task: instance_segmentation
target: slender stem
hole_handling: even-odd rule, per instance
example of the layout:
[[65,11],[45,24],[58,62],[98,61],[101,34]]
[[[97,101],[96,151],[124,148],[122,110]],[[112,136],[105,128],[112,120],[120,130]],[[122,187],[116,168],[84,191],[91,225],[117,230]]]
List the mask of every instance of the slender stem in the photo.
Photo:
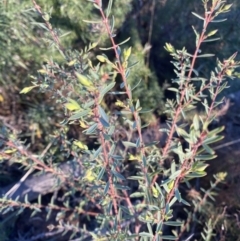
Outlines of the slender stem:
[[[193,56],[189,73],[186,81],[186,85],[188,85],[191,79],[191,75],[192,75],[195,64],[197,58],[198,52],[199,54],[200,47],[205,37],[205,33],[208,26],[212,19],[212,15],[215,7],[217,5],[217,1],[216,1],[214,6],[211,8],[211,12],[208,14],[206,18],[204,27],[197,43],[197,45]],[[162,155],[165,159],[169,150],[172,139],[175,132],[176,125],[180,115],[183,108],[182,103],[184,99],[186,92],[187,89],[185,88],[181,91],[181,95],[180,99],[179,104],[176,111],[174,116],[169,134],[165,147],[164,146],[163,151]],[[155,175],[152,182],[152,186],[155,183],[158,177],[158,175]]]
[[[181,92],[181,95],[179,103],[173,119],[172,124],[168,138],[167,142],[163,150],[162,156],[164,156],[161,158],[166,158],[167,154],[169,150],[170,146],[176,126],[179,116],[181,113],[183,106],[182,104],[184,100],[187,88],[186,87],[190,82],[193,71],[197,57],[198,53],[199,53],[200,47],[205,38],[205,33],[207,28],[213,17],[213,13],[215,8],[218,3],[218,1],[216,1],[213,5],[210,12],[206,14],[206,17],[204,27],[197,43],[197,44],[192,60],[189,73],[188,74],[185,87]],[[181,167],[181,174],[175,179],[173,188],[172,188],[170,192],[167,196],[166,199],[166,203],[170,203],[170,202],[174,195],[174,193],[179,184],[184,176],[184,172],[189,168],[187,164],[189,161],[187,158],[183,163]],[[192,158],[196,155],[198,148],[201,145],[203,141],[203,137],[204,133],[202,132],[200,135],[200,142],[193,146],[194,150],[193,151]],[[158,221],[163,221],[165,217],[166,210],[164,208],[161,219],[161,220]],[[152,182],[152,186],[156,182],[158,175],[155,175]],[[155,234],[153,240],[155,241],[158,235],[159,234]],[[211,107],[209,113],[213,110]],[[213,102],[211,106],[212,108],[214,103]]]
[[104,131],[101,123],[99,117],[100,119],[99,111],[98,113],[99,99],[99,94],[95,93],[95,108],[94,112],[95,118],[98,122],[98,126],[100,139],[102,145],[103,151],[104,160],[106,169],[108,176],[110,190],[109,192],[111,196],[112,197],[114,210],[116,215],[118,214],[118,210],[116,196],[117,196],[115,191],[114,186],[113,180],[110,169],[110,162],[108,154],[107,146],[107,142],[104,137],[103,132]]
[[45,22],[46,26],[48,29],[50,33],[51,34],[54,41],[56,43],[59,50],[60,51],[61,51],[64,56],[64,49],[60,42],[59,38],[55,32],[54,31],[51,24],[50,25],[49,21],[45,20],[44,15],[43,17],[43,13],[40,6],[37,4],[35,0],[32,0],[32,1],[34,5],[34,7],[39,14],[41,15]]
[[[108,23],[108,20],[103,11],[97,0],[96,3],[97,4],[99,5],[99,10],[101,14],[101,16],[110,40],[112,44],[112,47],[115,53],[116,59],[117,59],[118,71],[121,76],[124,83],[125,89],[129,100],[132,101],[131,89],[129,87],[126,76],[124,67],[123,66],[121,63],[121,59],[119,54],[118,53],[118,46],[115,42],[112,36],[110,27]],[[146,157],[145,152],[143,139],[141,130],[140,119],[138,112],[135,109],[133,112],[133,116],[136,123],[136,126],[138,134],[140,141],[140,151],[143,159],[144,158]],[[146,176],[147,174],[147,168],[143,167],[142,168],[143,172],[145,176],[146,189],[150,185],[148,184]]]

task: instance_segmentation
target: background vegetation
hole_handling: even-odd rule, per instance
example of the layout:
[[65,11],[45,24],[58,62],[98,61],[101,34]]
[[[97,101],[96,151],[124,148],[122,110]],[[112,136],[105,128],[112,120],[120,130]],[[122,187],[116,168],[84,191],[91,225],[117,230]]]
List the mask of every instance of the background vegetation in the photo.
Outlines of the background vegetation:
[[[69,138],[82,140],[87,144],[95,145],[89,140],[83,139],[79,130],[74,127],[67,129],[59,129],[59,122],[64,119],[63,113],[59,111],[59,106],[55,100],[51,99],[49,94],[34,90],[27,95],[19,95],[20,90],[29,85],[30,81],[34,81],[37,71],[44,68],[50,55],[60,65],[64,63],[64,59],[56,48],[55,42],[50,40],[50,33],[46,31],[40,14],[34,9],[32,1],[10,0],[6,1],[2,0],[0,4],[0,117],[1,127],[8,127],[21,138],[33,153],[40,153],[44,151],[46,145],[52,140],[52,136],[64,133]],[[142,79],[138,89],[135,93],[134,99],[141,99],[142,108],[154,109],[154,115],[145,115],[144,120],[153,126],[165,121],[166,116],[162,114],[166,98],[174,97],[166,89],[171,83],[171,79],[175,77],[169,54],[163,48],[166,42],[170,42],[174,46],[180,50],[184,45],[190,53],[195,50],[195,40],[192,25],[199,31],[203,22],[193,16],[191,12],[204,13],[201,1],[177,0],[114,0],[111,14],[115,16],[116,41],[120,42],[131,36],[131,40],[125,44],[132,47],[132,62],[138,61],[137,67],[132,71],[129,81],[135,83]],[[103,32],[102,24],[86,24],[82,19],[95,19],[98,15],[91,2],[83,0],[40,0],[36,3],[41,6],[42,10],[50,15],[50,22],[60,37],[61,43],[64,49],[73,49],[80,50],[91,43],[99,41],[99,33]],[[217,25],[219,41],[203,45],[203,52],[216,54],[221,60],[238,51],[240,44],[240,1],[232,0],[232,10],[224,15],[229,20]],[[227,215],[231,215],[226,226],[230,228],[237,215],[239,196],[235,195],[235,188],[229,188],[231,198],[227,204],[220,192],[218,204],[215,209],[211,203],[205,211],[206,216],[217,217],[225,213],[222,207],[229,206]],[[25,170],[19,170],[18,165],[11,165],[2,160],[0,175],[0,185],[5,186],[20,179]],[[209,177],[202,181],[203,187],[209,188],[209,180],[213,175],[221,170],[219,163],[230,162],[225,168],[232,164],[234,157],[229,160],[228,156],[223,161],[219,157],[209,169]],[[214,70],[216,58],[207,59],[199,60],[197,69],[202,76],[209,77],[210,70]],[[233,225],[226,236],[230,241],[239,238],[237,225]],[[9,233],[14,230],[12,234],[16,239],[16,229],[24,230],[28,224],[16,227],[19,221],[11,226],[3,239],[7,240]],[[236,81],[223,94],[232,93],[240,89],[240,83]],[[101,45],[109,46],[109,39],[101,33]],[[65,159],[56,148],[51,150],[59,160]],[[111,110],[114,99],[108,98],[105,104]],[[91,55],[99,55],[99,50],[91,51]],[[112,53],[106,53],[111,60],[115,57]],[[222,190],[227,188],[228,184],[221,186]],[[26,215],[21,217],[27,224]],[[237,174],[231,173],[230,177],[232,181],[231,175],[236,178]],[[64,149],[69,145],[64,142]],[[107,0],[102,5],[107,6]],[[217,29],[213,24],[212,29]]]

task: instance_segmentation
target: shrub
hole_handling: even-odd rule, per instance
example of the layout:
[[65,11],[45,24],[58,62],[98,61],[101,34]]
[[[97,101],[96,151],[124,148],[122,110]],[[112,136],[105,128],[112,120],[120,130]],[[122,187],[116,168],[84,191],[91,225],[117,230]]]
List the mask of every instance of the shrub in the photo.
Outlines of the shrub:
[[[48,226],[49,230],[33,238],[46,238],[60,233],[69,239],[89,240],[181,240],[186,237],[210,241],[222,221],[224,214],[209,217],[207,211],[211,206],[209,199],[213,199],[218,184],[224,181],[226,173],[216,174],[209,190],[195,190],[190,188],[193,179],[206,176],[207,161],[216,158],[215,151],[209,146],[223,138],[220,134],[224,127],[209,130],[209,126],[216,116],[216,110],[223,101],[217,101],[218,94],[228,86],[227,78],[234,78],[234,71],[239,65],[235,53],[223,62],[218,59],[215,70],[211,72],[209,78],[201,77],[195,67],[198,58],[213,57],[211,53],[200,53],[202,43],[216,41],[217,30],[208,31],[209,24],[213,22],[222,22],[221,14],[228,12],[232,6],[221,0],[203,1],[204,16],[193,13],[204,24],[200,33],[193,27],[196,37],[194,54],[189,54],[186,48],[178,50],[168,42],[164,48],[171,55],[176,77],[173,81],[177,87],[170,87],[169,91],[175,92],[176,99],[166,101],[165,110],[168,120],[158,128],[160,138],[147,142],[144,137],[146,127],[141,122],[142,116],[150,110],[141,108],[141,100],[133,98],[133,92],[137,90],[141,84],[140,80],[134,85],[129,80],[133,68],[137,68],[132,52],[132,48],[123,48],[128,39],[119,44],[115,42],[114,18],[111,14],[112,1],[110,0],[106,8],[102,7],[101,0],[91,0],[93,5],[99,13],[99,19],[83,20],[88,24],[101,24],[105,32],[100,32],[99,41],[88,44],[82,51],[64,49],[60,42],[59,37],[52,27],[48,13],[43,12],[39,5],[33,0],[35,10],[40,14],[51,37],[48,42],[53,43],[63,58],[61,65],[49,59],[30,86],[23,89],[20,94],[25,94],[36,89],[48,93],[64,113],[66,118],[60,122],[59,131],[51,134],[51,142],[41,154],[33,155],[19,138],[7,128],[3,128],[1,136],[3,148],[1,152],[2,159],[8,159],[12,163],[18,163],[27,171],[21,181],[12,187],[3,189],[4,197],[0,199],[2,215],[17,210],[18,215],[26,209],[32,210],[32,217],[45,210],[47,220],[53,216],[55,220]],[[189,125],[184,121],[189,113],[200,104],[205,108],[205,116],[194,114]],[[66,134],[67,128],[72,126],[82,132],[85,137],[75,140]],[[111,44],[108,48],[101,48],[101,34],[107,34]],[[46,205],[41,199],[44,194],[60,190],[58,197],[54,194]],[[113,51],[116,58],[112,61],[103,51]],[[114,100],[113,107],[108,108],[106,96]],[[91,51],[97,48],[101,53],[95,58],[91,55]],[[164,139],[162,133],[166,133],[168,138]],[[36,171],[35,176],[28,176]],[[53,112],[60,111],[53,108]],[[192,196],[192,206],[190,201]],[[202,229],[197,231],[197,227]]]

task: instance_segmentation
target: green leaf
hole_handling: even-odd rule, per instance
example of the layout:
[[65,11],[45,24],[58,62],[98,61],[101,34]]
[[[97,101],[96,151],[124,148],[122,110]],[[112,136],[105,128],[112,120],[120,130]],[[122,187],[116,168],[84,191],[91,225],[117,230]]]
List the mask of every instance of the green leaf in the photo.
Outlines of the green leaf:
[[24,197],[24,203],[29,204],[31,203],[28,201],[28,195],[27,193]]
[[168,222],[163,222],[164,225],[173,226],[180,226],[184,223],[176,221],[175,221],[166,221]]
[[196,162],[193,164],[197,163],[196,167],[194,164],[193,169],[193,170],[197,172],[197,173],[200,172],[205,171],[205,170],[209,165],[210,164],[206,164],[203,162]]
[[211,32],[207,34],[207,38],[208,37],[212,36],[218,32],[218,30],[212,30]]
[[48,31],[50,30],[47,28],[45,23],[33,22],[31,22],[31,24],[36,25]]
[[101,48],[103,47],[99,48],[99,49],[105,51],[114,49],[112,48],[114,47],[105,48]]
[[136,143],[136,147],[139,148],[140,146],[140,138],[137,138]]
[[145,178],[143,176],[131,176],[126,179],[132,180],[134,180],[143,181]]
[[153,109],[148,109],[150,110],[141,110],[137,113],[143,114],[144,113],[148,113],[153,111]]
[[120,205],[119,204],[119,209],[120,207],[123,211],[124,212],[128,215],[131,215],[131,210],[129,210],[126,206]]
[[156,233],[160,233],[162,231],[162,227],[163,223],[161,220],[160,222],[158,222],[156,230]]
[[197,41],[199,38],[199,34],[195,28],[196,27],[192,26],[194,32],[196,36]]
[[127,110],[124,110],[120,111],[116,111],[115,114],[120,115],[128,115],[132,114],[132,112]]
[[115,130],[115,126],[111,126],[108,131],[108,135],[112,136]]
[[179,170],[175,171],[172,175],[171,173],[171,176],[168,178],[172,180],[179,176],[181,172],[181,170]]
[[42,204],[42,196],[41,193],[38,197],[38,203],[40,207]]
[[225,137],[223,136],[214,136],[206,138],[203,142],[205,144],[209,144],[217,142],[223,139]]
[[109,119],[109,118],[104,110],[104,109],[100,106],[98,107],[100,116],[108,123]]
[[224,19],[212,20],[211,23],[216,23],[223,22],[227,20],[227,18]]
[[36,86],[32,86],[23,88],[20,92],[20,94],[25,94],[29,92],[33,89],[39,86],[37,84]]
[[145,196],[143,192],[135,192],[131,194],[130,195],[131,198],[136,197],[134,198],[144,197]]
[[88,150],[88,146],[82,143],[81,141],[76,140],[72,143],[81,149],[84,150]]
[[217,156],[218,155],[197,155],[195,158],[196,161],[203,161],[215,159]]
[[217,134],[223,131],[225,128],[226,127],[223,126],[219,127],[209,132],[208,131],[208,136],[216,135]]
[[122,141],[123,145],[126,147],[136,147],[136,144],[131,142],[126,141]]
[[228,12],[230,8],[231,8],[233,4],[226,4],[223,8],[222,7],[220,11],[223,12]]
[[121,180],[126,180],[125,177],[116,171],[115,170],[111,170],[111,173],[117,178]]
[[175,190],[175,196],[180,203],[182,201],[181,194],[177,188]]
[[193,125],[195,130],[199,130],[199,116],[196,114],[195,113],[193,120]]
[[203,55],[198,55],[197,58],[211,57],[215,56],[215,54],[201,54]]
[[112,0],[109,0],[109,1],[106,13],[106,17],[108,18],[111,12],[112,4]]
[[121,90],[123,87],[124,89],[125,84],[123,81],[120,85]]
[[153,237],[152,225],[149,223],[147,223],[148,233],[152,235]]
[[206,39],[202,41],[204,42],[211,42],[216,41],[222,39],[220,38],[214,38],[210,39]]
[[202,145],[206,152],[213,155],[214,153],[215,155],[215,151],[208,146],[208,145],[203,143]]
[[158,189],[153,186],[152,187],[152,191],[153,197],[158,198],[159,194]]
[[[110,139],[111,141],[111,136],[107,134],[103,133],[103,135],[104,139],[109,141]],[[106,126],[104,127],[110,127],[108,126],[110,125]]]
[[69,102],[65,104],[65,106],[68,110],[72,111],[81,109],[80,105],[74,100],[72,99],[68,99]]
[[89,101],[83,105],[84,110],[85,109],[89,108],[95,104],[95,101],[93,100],[91,101]]
[[128,69],[132,68],[140,62],[138,61],[136,62],[132,63],[134,64],[128,65]]
[[[142,163],[145,168],[147,165],[147,159],[145,155],[143,155],[142,158]],[[146,176],[147,178],[147,175]]]
[[94,43],[90,44],[90,46],[88,50],[88,51],[94,48],[98,45],[98,42],[92,42]]
[[130,190],[132,189],[127,186],[125,186],[114,183],[114,187],[119,190],[123,190],[128,191],[126,190]]
[[111,18],[110,25],[110,33],[112,34],[114,30],[115,23],[115,19],[113,15]]
[[102,22],[103,21],[95,20],[81,20],[87,23],[97,24],[101,24]]
[[127,93],[124,91],[120,92],[122,91],[111,91],[113,92],[109,92],[109,94],[116,95],[124,95]]
[[124,160],[124,157],[123,157],[119,155],[111,155],[111,157],[115,160],[119,161],[120,160]]
[[141,232],[140,231],[139,236],[143,237],[147,237],[152,238],[154,237],[153,234],[152,234],[145,232]]
[[131,55],[131,51],[132,47],[127,48],[129,49],[124,49],[123,54],[124,61],[127,61],[128,60],[130,55]]
[[[162,182],[160,186],[163,186],[164,188],[164,186],[168,188],[166,189],[169,189],[168,185],[166,184],[170,184],[170,186],[174,187],[172,185],[174,184],[174,180],[169,178],[166,179],[166,180]],[[167,185],[167,186],[166,186],[166,185]]]
[[107,128],[110,127],[109,123],[104,119],[101,117],[100,116],[99,120],[103,126]]
[[100,147],[95,151],[94,152],[92,159],[93,160],[97,158],[98,157],[102,150],[102,146],[98,146]]
[[89,90],[92,91],[96,89],[93,85],[93,83],[85,76],[76,72],[75,73],[80,83]]
[[175,88],[171,87],[170,88],[166,88],[170,91],[171,91],[179,93],[179,90]]
[[166,43],[164,47],[164,49],[168,51],[170,53],[175,53],[175,49],[170,43]]
[[172,174],[176,172],[176,162],[174,160],[171,165],[171,172]]
[[115,86],[116,82],[111,82],[110,84],[106,85],[103,86],[103,89],[100,90],[99,105],[107,92],[108,93],[114,86]]
[[100,180],[101,180],[105,172],[105,167],[102,167],[97,177],[98,182]]
[[110,186],[110,182],[108,181],[104,189],[103,197],[104,196],[108,193],[108,191]]
[[179,136],[181,136],[185,138],[189,138],[189,134],[183,129],[178,127],[176,127],[176,130]]
[[73,59],[73,60],[67,63],[68,65],[69,66],[73,66],[77,61],[77,59]]
[[98,124],[96,123],[94,123],[94,124],[89,127],[89,128],[84,131],[84,133],[89,134],[93,134],[97,128]]
[[168,240],[177,240],[178,238],[174,236],[170,235],[165,235],[164,236],[160,236],[158,237],[162,239],[165,240],[163,239]]
[[96,9],[101,10],[100,6],[99,5],[94,3],[93,5]]
[[118,45],[117,47],[117,55],[120,56],[121,56],[121,49]]
[[107,61],[106,57],[105,57],[101,55],[97,55],[96,57],[99,61],[103,63]]
[[132,91],[141,83],[142,79],[140,79],[138,83],[133,87],[132,86]]
[[169,207],[171,207],[177,200],[178,199],[174,196],[171,200],[169,204]]
[[185,200],[183,198],[181,202],[186,205],[188,206],[192,206]]
[[160,142],[158,141],[152,141],[154,142],[146,143],[145,142],[145,147],[155,146]]
[[118,46],[122,45],[130,40],[130,37],[128,38],[122,42],[116,45],[118,45]]
[[201,16],[194,12],[192,12],[193,15],[202,20],[205,21],[204,17]]
[[16,152],[18,150],[14,148],[10,148],[12,149],[8,149],[3,152],[6,154],[11,154]]
[[68,119],[71,120],[75,120],[80,119],[80,118],[85,116],[89,114],[91,111],[91,109],[86,109],[88,110],[79,111],[77,112]]

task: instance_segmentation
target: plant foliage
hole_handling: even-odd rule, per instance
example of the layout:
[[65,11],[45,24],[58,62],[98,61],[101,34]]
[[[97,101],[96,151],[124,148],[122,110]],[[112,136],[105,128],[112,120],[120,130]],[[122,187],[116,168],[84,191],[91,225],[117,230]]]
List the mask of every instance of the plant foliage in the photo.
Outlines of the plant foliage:
[[[192,199],[187,197],[186,190],[192,191],[191,186],[193,180],[201,178],[207,174],[208,161],[216,157],[212,145],[222,139],[223,126],[210,131],[209,126],[216,117],[216,109],[223,103],[216,98],[228,85],[227,78],[234,78],[234,70],[239,67],[235,52],[225,60],[216,59],[216,66],[207,79],[197,70],[198,59],[213,57],[212,53],[200,51],[203,44],[217,40],[218,29],[209,30],[209,24],[223,21],[220,16],[229,12],[231,5],[222,0],[203,1],[204,14],[192,13],[202,24],[201,30],[192,27],[195,37],[195,49],[192,53],[184,47],[179,49],[169,42],[163,47],[171,56],[175,74],[174,85],[167,89],[175,94],[175,99],[167,99],[164,112],[168,118],[165,128],[160,128],[158,133],[167,132],[166,140],[155,139],[151,142],[146,142],[144,135],[143,117],[152,110],[142,106],[141,96],[150,96],[157,93],[142,92],[140,85],[142,80],[136,78],[137,72],[148,71],[138,67],[133,48],[128,46],[129,38],[118,43],[115,28],[123,22],[122,16],[117,10],[122,6],[120,1],[109,0],[106,5],[100,0],[90,0],[85,8],[94,9],[90,19],[74,18],[74,22],[81,22],[80,26],[85,32],[95,24],[101,24],[97,30],[98,38],[85,39],[85,46],[80,50],[66,48],[61,42],[59,32],[54,29],[51,20],[51,12],[41,8],[41,1],[33,1],[33,9],[41,18],[39,26],[46,31],[43,40],[56,51],[61,58],[49,58],[33,79],[31,85],[23,88],[19,94],[25,95],[35,91],[48,94],[58,107],[53,112],[61,111],[62,120],[59,124],[59,130],[51,134],[50,143],[41,154],[32,154],[18,135],[7,128],[2,128],[1,139],[2,145],[1,156],[2,160],[7,159],[19,164],[26,172],[24,182],[32,172],[37,171],[38,178],[48,176],[53,183],[47,184],[48,189],[36,197],[29,190],[27,195],[17,195],[20,184],[7,191],[0,200],[2,215],[17,210],[18,214],[30,208],[33,216],[45,210],[47,221],[55,213],[55,219],[49,229],[48,236],[57,232],[68,236],[70,240],[181,240],[193,237],[199,240],[210,240],[215,235],[214,230],[222,221],[222,216],[215,220],[203,213],[211,204],[210,199],[214,200],[214,196],[218,184],[224,181],[226,174],[220,173],[214,176],[215,181],[210,183],[211,188],[207,190],[202,188]],[[42,196],[50,190],[60,190],[64,190],[60,203],[53,194],[50,203],[43,204]],[[78,128],[86,138],[80,140],[67,137],[66,130],[70,127]],[[203,105],[205,116],[195,114],[187,126],[185,121],[189,113],[199,105]],[[196,232],[197,216],[201,213],[204,218],[199,225],[202,229],[200,234]],[[61,6],[52,11],[65,11],[67,1],[63,1]],[[80,224],[83,217],[93,220],[91,225],[87,221],[85,227]],[[179,206],[187,215],[187,219],[178,214]],[[109,98],[114,101],[112,109],[107,106]],[[72,1],[69,7],[71,12],[77,1]],[[95,143],[91,147],[88,143]],[[71,14],[65,17],[72,18]]]

